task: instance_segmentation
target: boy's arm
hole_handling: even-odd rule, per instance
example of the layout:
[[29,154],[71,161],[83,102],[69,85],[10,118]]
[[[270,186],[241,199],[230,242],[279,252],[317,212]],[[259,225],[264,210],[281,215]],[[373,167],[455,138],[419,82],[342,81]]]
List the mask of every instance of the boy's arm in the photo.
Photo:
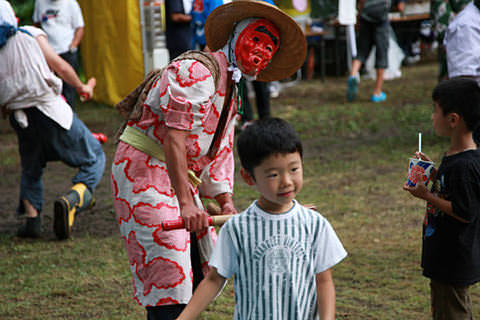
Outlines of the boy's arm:
[[[404,184],[403,189],[410,192],[414,196],[418,198],[422,199],[428,202],[441,211],[463,223],[467,223],[471,222],[462,218],[455,214],[454,214],[452,206],[452,202],[441,198],[435,195],[428,190],[424,183],[420,182],[414,187],[407,186],[407,183]],[[418,174],[417,181],[421,181],[420,173]]]
[[200,314],[217,295],[224,286],[227,279],[219,275],[216,268],[212,267],[205,279],[203,279],[195,291],[193,296],[186,307],[177,319],[178,320],[183,320],[196,319]]
[[80,95],[85,94],[89,97],[93,96],[93,92],[95,85],[94,83],[89,81],[87,84],[82,83],[78,76],[76,72],[69,63],[68,63],[57,54],[55,52],[48,42],[48,40],[45,35],[40,35],[35,38],[42,52],[49,67],[55,71],[64,81],[73,86]]
[[335,320],[335,310],[336,294],[332,276],[330,268],[327,270],[317,274],[316,277],[317,302],[319,315],[321,320]]

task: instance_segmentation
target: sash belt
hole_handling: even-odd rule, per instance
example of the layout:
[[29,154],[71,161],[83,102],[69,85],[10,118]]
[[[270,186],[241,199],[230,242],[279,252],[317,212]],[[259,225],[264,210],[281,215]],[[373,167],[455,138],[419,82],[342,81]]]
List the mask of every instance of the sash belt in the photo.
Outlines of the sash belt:
[[[126,126],[122,134],[119,139],[120,140],[128,144],[138,150],[143,152],[148,155],[157,159],[162,162],[166,162],[165,157],[164,151],[159,144],[139,130],[135,128],[130,126]],[[202,181],[196,175],[193,171],[189,169],[188,174],[189,180],[193,187],[197,187]]]

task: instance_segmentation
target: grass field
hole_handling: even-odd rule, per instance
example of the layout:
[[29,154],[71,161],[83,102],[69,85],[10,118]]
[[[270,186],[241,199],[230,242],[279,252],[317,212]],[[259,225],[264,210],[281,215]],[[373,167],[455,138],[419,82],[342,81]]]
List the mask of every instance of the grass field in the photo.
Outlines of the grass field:
[[[434,136],[430,119],[432,109],[431,92],[436,83],[436,64],[424,64],[403,69],[403,78],[385,82],[388,98],[385,104],[368,103],[373,81],[361,81],[358,100],[352,104],[345,101],[345,79],[329,79],[325,82],[309,81],[285,90],[278,99],[272,100],[273,114],[291,121],[302,137],[305,151],[304,187],[298,198],[302,203],[315,203],[318,209],[333,225],[349,254],[333,271],[337,292],[337,319],[429,319],[429,282],[421,275],[420,260],[421,232],[425,203],[406,194],[401,188],[406,176],[408,158],[416,151],[418,131],[423,132],[423,151],[438,162],[449,141]],[[14,212],[18,198],[19,161],[15,136],[6,120],[1,120],[0,128],[0,237],[0,319],[146,319],[145,312],[131,298],[131,280],[127,258],[114,216],[109,181],[109,169],[115,146],[111,138],[105,146],[108,162],[106,172],[97,192],[98,203],[94,209],[78,217],[73,236],[69,241],[57,242],[52,231],[52,200],[68,188],[74,170],[56,162],[48,166],[45,173],[44,237],[36,241],[14,238],[16,228],[22,222],[16,220]],[[94,131],[104,131],[112,138],[121,121],[117,113],[109,107],[90,103],[76,107],[80,117]],[[201,319],[231,319],[235,307],[231,282],[224,292],[202,315]],[[235,199],[237,208],[244,208],[256,197],[255,193],[240,180],[237,173]],[[480,316],[480,289],[474,285],[472,292],[476,318]]]

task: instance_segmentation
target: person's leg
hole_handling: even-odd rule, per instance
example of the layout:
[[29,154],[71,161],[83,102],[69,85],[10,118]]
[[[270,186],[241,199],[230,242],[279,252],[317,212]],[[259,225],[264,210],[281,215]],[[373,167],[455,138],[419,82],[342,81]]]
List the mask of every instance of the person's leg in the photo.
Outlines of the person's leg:
[[[76,96],[76,91],[74,87],[64,81],[63,82],[62,95],[64,96],[67,102],[71,107],[73,110]],[[74,52],[67,52],[60,55],[60,56],[71,65],[76,72],[77,72],[79,67],[78,58],[78,53]]]
[[158,306],[150,307],[146,307],[147,313],[147,320],[173,320],[177,319],[181,312],[182,312],[186,305],[184,304],[179,304],[175,305]]
[[458,287],[443,283],[432,279],[430,283],[431,289],[431,301],[432,319],[437,320],[449,320],[453,319],[458,320],[473,320],[471,299],[468,291],[469,287]]
[[92,206],[95,201],[92,195],[103,174],[105,163],[105,157],[100,143],[96,140],[88,129],[78,117],[74,113],[72,126],[69,130],[65,130],[57,126],[54,137],[50,141],[51,154],[57,159],[72,167],[78,168],[79,170],[72,180],[74,185],[70,191],[55,201],[54,208],[54,229],[55,233],[59,239],[65,239],[69,237],[74,220],[74,215],[79,212]]
[[55,152],[59,154],[59,159],[68,165],[74,167],[79,168],[79,170],[72,180],[72,184],[82,183],[86,185],[91,192],[94,192],[97,185],[102,178],[105,166],[105,156],[101,144],[94,137],[90,131],[80,119],[74,114],[72,126],[68,131],[63,130],[59,132],[58,139],[52,143]]
[[373,95],[377,96],[381,95],[382,91],[383,84],[384,80],[384,75],[385,69],[381,68],[377,69],[376,70],[376,78],[375,85],[373,93]]
[[363,64],[367,59],[373,44],[373,33],[372,24],[365,20],[360,18],[359,21],[358,50],[357,55],[352,62],[352,66],[349,77],[347,81],[347,100],[351,101],[355,100],[358,90],[359,76],[359,72]]
[[252,84],[255,92],[256,98],[256,103],[259,119],[263,119],[269,117],[270,115],[270,94],[269,83],[267,82],[253,81]]
[[375,26],[375,41],[376,51],[375,58],[376,80],[375,86],[371,100],[375,102],[380,102],[386,100],[386,94],[382,90],[384,79],[384,73],[388,66],[388,55],[390,36],[390,26],[388,20]]
[[353,59],[352,63],[352,67],[350,72],[350,76],[354,76],[358,75],[358,74],[360,70],[362,65],[362,61],[361,61],[357,59]]
[[45,132],[39,129],[38,125],[44,115],[36,108],[28,108],[23,111],[27,117],[28,121],[28,127],[22,128],[15,118],[14,113],[11,113],[9,119],[12,127],[15,131],[17,135],[22,169],[20,184],[20,191],[19,204],[17,210],[17,214],[21,215],[26,214],[26,222],[18,231],[17,235],[21,237],[29,237],[36,238],[41,236],[41,214],[43,203],[43,192],[42,177],[45,164],[44,149],[43,151],[42,137],[48,136],[48,131]]

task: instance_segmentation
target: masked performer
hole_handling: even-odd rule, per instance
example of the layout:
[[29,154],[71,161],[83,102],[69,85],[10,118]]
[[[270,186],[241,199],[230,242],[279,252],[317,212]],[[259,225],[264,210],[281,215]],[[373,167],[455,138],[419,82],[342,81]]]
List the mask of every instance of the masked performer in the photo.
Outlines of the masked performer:
[[[256,1],[238,0],[218,7],[210,14],[223,19],[208,19],[206,25],[206,41],[213,53],[188,52],[175,59],[162,71],[149,76],[135,92],[142,91],[133,109],[126,108],[129,119],[120,138],[112,167],[112,186],[115,208],[121,232],[124,238],[133,278],[134,296],[138,303],[147,308],[148,319],[175,319],[191,297],[193,289],[208,268],[207,261],[216,238],[214,229],[209,227],[201,198],[214,198],[224,214],[236,213],[232,198],[234,166],[233,152],[234,128],[241,101],[238,87],[242,77],[264,81],[284,79],[298,70],[305,60],[306,44],[302,31],[294,21],[275,6]],[[161,225],[164,220],[183,218],[187,230],[163,231]],[[121,111],[128,97],[118,106]]]

